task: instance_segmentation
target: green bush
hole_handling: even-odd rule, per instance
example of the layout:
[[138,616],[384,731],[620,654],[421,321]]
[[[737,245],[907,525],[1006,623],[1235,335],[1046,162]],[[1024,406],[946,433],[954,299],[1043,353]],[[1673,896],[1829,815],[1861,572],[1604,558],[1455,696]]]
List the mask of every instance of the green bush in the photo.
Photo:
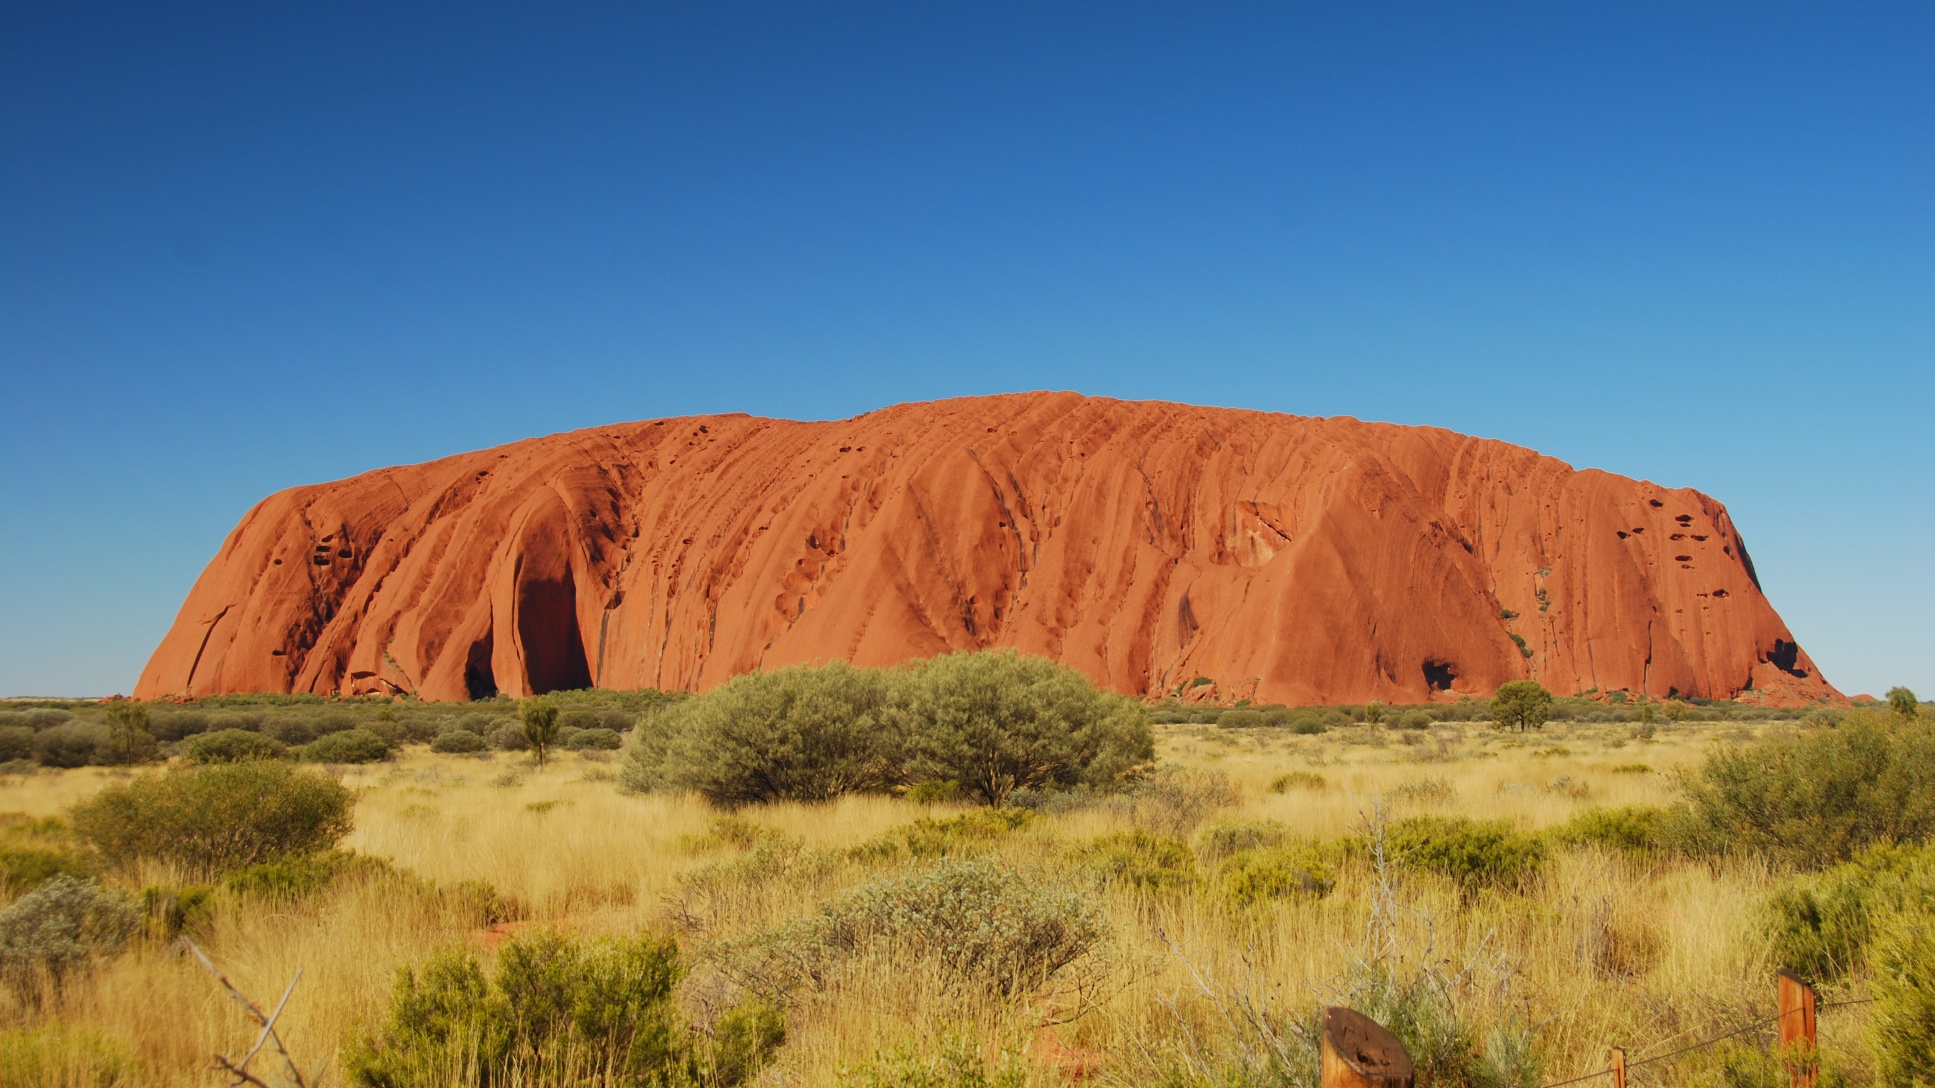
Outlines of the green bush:
[[0,725],[0,762],[8,762],[32,759],[35,753],[35,743],[36,733],[32,727],[24,724]]
[[285,758],[287,752],[286,745],[261,733],[237,729],[224,729],[191,736],[181,743],[179,750],[182,756],[190,762],[202,764],[239,762],[244,760]]
[[1101,836],[1070,847],[1069,856],[1079,866],[1095,874],[1107,883],[1149,891],[1171,890],[1192,885],[1196,878],[1196,857],[1180,839],[1133,830]]
[[488,747],[486,740],[477,734],[463,729],[452,729],[437,736],[430,745],[432,751],[440,753],[473,753],[483,751]]
[[1222,712],[1215,723],[1221,728],[1257,728],[1268,724],[1264,714],[1260,711],[1252,709],[1236,709]]
[[1434,719],[1427,712],[1420,710],[1408,710],[1394,717],[1390,724],[1393,728],[1410,731],[1419,731],[1427,729],[1434,723]]
[[903,752],[888,673],[837,663],[822,667],[803,666],[741,675],[705,694],[668,707],[634,730],[621,783],[633,789],[669,788],[693,790],[718,805],[733,806],[783,799],[823,801],[851,792],[883,789],[899,777]]
[[579,730],[569,738],[561,742],[562,747],[575,751],[598,750],[618,750],[622,744],[622,739],[616,731],[602,726]]
[[1040,1081],[1031,1075],[1030,1062],[1019,1047],[1004,1048],[991,1064],[985,1043],[969,1035],[954,1035],[941,1040],[938,1046],[896,1047],[853,1069],[842,1069],[839,1088],[1026,1088]]
[[67,979],[89,968],[96,957],[118,951],[141,929],[141,911],[123,895],[102,889],[92,881],[56,875],[0,912],[0,979],[25,1000],[38,1002],[46,986],[58,992]]
[[35,1025],[10,1028],[0,1032],[0,1086],[58,1085],[62,1088],[131,1088],[138,1083],[135,1065],[124,1044],[95,1030],[73,1027],[56,1019]]
[[362,855],[346,850],[330,850],[316,853],[284,857],[251,865],[228,876],[224,883],[231,892],[268,899],[297,900],[327,888],[341,878],[358,877],[365,879],[402,879],[402,874],[384,859]]
[[303,747],[300,755],[305,762],[343,764],[363,764],[383,761],[391,757],[390,745],[382,736],[371,730],[356,728],[327,734]]
[[1552,841],[1567,846],[1592,845],[1634,853],[1657,851],[1665,845],[1666,829],[1670,815],[1667,810],[1645,806],[1626,806],[1617,808],[1595,807],[1578,813],[1566,823],[1547,832]]
[[42,731],[33,739],[35,759],[45,766],[60,768],[75,768],[103,761],[103,750],[109,746],[110,738],[107,725],[94,721],[67,721]]
[[1935,832],[1935,720],[1904,721],[1870,711],[1851,712],[1838,727],[1806,729],[1711,753],[1697,772],[1681,780],[1690,805],[1688,847],[1713,853],[1738,852],[1763,855],[1800,868],[1818,868],[1848,859],[1865,845],[1882,842],[1919,843]]
[[277,761],[250,761],[241,763],[173,768],[163,774],[108,787],[72,810],[74,833],[116,865],[146,858],[172,862],[197,873],[226,872],[273,859],[316,852],[334,847],[351,829],[354,795],[335,778]]
[[1227,898],[1236,905],[1249,906],[1269,900],[1304,896],[1319,897],[1329,894],[1335,883],[1335,866],[1331,852],[1310,844],[1278,844],[1239,852],[1228,858],[1218,869],[1217,882]]
[[1002,807],[1013,790],[1109,786],[1153,758],[1154,748],[1146,711],[1138,701],[1100,691],[1078,671],[1047,660],[1003,650],[941,655],[915,666],[904,682],[907,729],[916,777],[955,780],[971,796],[993,807]]
[[1026,874],[977,860],[944,859],[901,877],[878,880],[848,891],[809,916],[753,936],[723,943],[718,951],[722,970],[753,992],[779,1001],[800,988],[824,988],[847,960],[870,950],[930,962],[959,986],[1009,997],[1033,992],[1099,950],[1108,930],[1092,894],[1039,874]]
[[1293,734],[1302,735],[1320,735],[1326,732],[1328,728],[1323,721],[1313,715],[1304,715],[1298,717],[1290,723],[1290,730]]
[[529,749],[530,745],[521,727],[515,723],[505,722],[492,729],[487,738],[491,748],[501,751],[524,751]]
[[986,852],[998,840],[1032,822],[1035,815],[1028,810],[1017,808],[991,809],[983,808],[946,819],[920,818],[910,824],[885,833],[855,848],[854,855],[863,860],[879,860],[904,853],[915,858],[932,858]]
[[1925,899],[1916,909],[1895,913],[1876,936],[1873,954],[1872,992],[1875,1002],[1870,1032],[1878,1083],[1893,1088],[1920,1088],[1935,1082],[1935,914]]
[[1868,948],[1876,928],[1897,913],[1935,902],[1935,846],[1910,847],[1885,844],[1865,849],[1848,862],[1791,881],[1772,892],[1761,910],[1773,937],[1773,953],[1777,963],[1811,979],[1830,980],[1845,976],[1866,962]]
[[770,1005],[740,1005],[721,1016],[708,1043],[677,1021],[675,996],[683,971],[675,942],[650,936],[579,941],[549,932],[507,941],[490,976],[470,951],[450,951],[428,962],[419,973],[405,968],[396,978],[387,1022],[349,1046],[344,1061],[351,1083],[371,1088],[428,1088],[457,1082],[488,1088],[535,1082],[732,1088],[759,1071],[783,1041],[783,1023]]
[[1327,787],[1327,782],[1320,773],[1306,771],[1293,771],[1278,776],[1269,784],[1270,791],[1279,794],[1286,793],[1293,789],[1304,789],[1320,791]]
[[1219,822],[1211,824],[1202,834],[1198,843],[1198,851],[1206,861],[1218,861],[1244,851],[1279,845],[1288,838],[1289,828],[1279,821],[1263,819],[1235,822]]
[[1508,820],[1476,821],[1463,817],[1421,816],[1395,822],[1389,829],[1386,847],[1392,861],[1406,867],[1434,872],[1452,879],[1467,897],[1484,888],[1520,889],[1540,871],[1546,860],[1546,849],[1540,837],[1517,830]]

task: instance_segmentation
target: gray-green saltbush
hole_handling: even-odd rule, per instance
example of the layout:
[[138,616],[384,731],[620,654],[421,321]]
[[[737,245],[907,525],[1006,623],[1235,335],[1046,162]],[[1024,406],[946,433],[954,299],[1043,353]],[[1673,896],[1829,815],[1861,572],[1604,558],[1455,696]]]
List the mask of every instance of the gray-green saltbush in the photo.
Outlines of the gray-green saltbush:
[[108,787],[73,810],[72,822],[76,835],[111,863],[122,864],[146,858],[173,862],[199,874],[226,872],[278,858],[317,852],[334,847],[352,828],[353,793],[332,777],[282,762],[257,760],[230,764],[172,768],[164,774]]
[[1075,864],[1108,884],[1148,891],[1172,890],[1193,885],[1197,876],[1195,854],[1179,839],[1138,829],[1108,834],[1079,843],[1070,848],[1069,856]]
[[580,751],[597,750],[618,750],[622,744],[622,739],[616,731],[601,725],[576,731],[570,738],[561,741],[561,746],[570,750]]
[[1831,980],[1845,976],[1867,962],[1869,948],[1876,929],[1904,910],[1926,915],[1935,901],[1935,846],[1912,847],[1886,844],[1865,849],[1852,859],[1818,873],[1801,876],[1772,892],[1762,909],[1772,935],[1776,963],[1813,980]]
[[28,1000],[36,1000],[46,985],[57,991],[66,979],[90,966],[96,957],[120,950],[141,928],[141,912],[131,901],[88,880],[65,875],[53,877],[0,912],[0,980]]

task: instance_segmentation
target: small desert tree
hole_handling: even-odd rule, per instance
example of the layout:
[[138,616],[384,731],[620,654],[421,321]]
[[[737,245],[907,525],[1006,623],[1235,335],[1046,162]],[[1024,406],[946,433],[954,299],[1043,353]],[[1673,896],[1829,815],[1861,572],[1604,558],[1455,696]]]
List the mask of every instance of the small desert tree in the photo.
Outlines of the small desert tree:
[[1490,713],[1495,726],[1502,729],[1511,728],[1521,732],[1529,728],[1542,728],[1548,718],[1552,704],[1552,695],[1534,680],[1508,681],[1499,687],[1490,704]]
[[1904,686],[1897,686],[1887,691],[1887,699],[1890,706],[1898,716],[1905,720],[1913,720],[1918,714],[1918,699],[1911,689]]
[[1381,723],[1385,715],[1385,709],[1382,703],[1377,701],[1373,701],[1365,708],[1364,721],[1371,725],[1377,725]]
[[133,763],[142,747],[152,747],[152,740],[144,746],[143,741],[149,737],[150,711],[145,703],[132,700],[117,699],[108,706],[110,734],[115,760],[120,763]]
[[519,710],[523,734],[530,746],[538,763],[542,766],[558,732],[558,708],[548,697],[536,696],[522,701]]

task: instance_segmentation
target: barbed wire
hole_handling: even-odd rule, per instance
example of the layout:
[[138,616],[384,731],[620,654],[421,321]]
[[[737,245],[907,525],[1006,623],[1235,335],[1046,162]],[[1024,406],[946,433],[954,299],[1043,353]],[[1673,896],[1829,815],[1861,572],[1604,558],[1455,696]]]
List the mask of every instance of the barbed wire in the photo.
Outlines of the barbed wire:
[[[1778,1022],[1784,1015],[1777,1013],[1722,1034],[1666,1053],[1627,1063],[1625,1067],[1628,1071],[1685,1054]],[[1613,1068],[1608,1068],[1542,1086],[1542,1088],[1558,1088],[1609,1075],[1614,1072]],[[1870,997],[1822,1003],[1820,1010],[1871,1003],[1877,999]]]

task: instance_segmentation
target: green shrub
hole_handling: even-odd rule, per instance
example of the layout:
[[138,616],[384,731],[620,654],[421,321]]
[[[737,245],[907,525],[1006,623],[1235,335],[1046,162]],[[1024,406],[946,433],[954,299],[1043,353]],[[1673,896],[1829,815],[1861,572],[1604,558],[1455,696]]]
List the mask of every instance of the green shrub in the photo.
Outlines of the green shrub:
[[1112,798],[1118,808],[1126,808],[1128,817],[1138,828],[1174,838],[1186,838],[1217,809],[1237,804],[1241,797],[1224,772],[1165,765],[1135,779],[1125,797]]
[[1289,828],[1279,821],[1263,819],[1235,822],[1219,822],[1211,824],[1202,834],[1198,843],[1198,851],[1206,861],[1218,861],[1243,851],[1279,845],[1288,838]]
[[1217,882],[1228,899],[1237,905],[1250,906],[1269,900],[1304,896],[1319,897],[1328,894],[1335,884],[1334,861],[1329,851],[1309,844],[1278,844],[1238,852],[1222,863],[1217,872]]
[[1410,731],[1419,731],[1428,729],[1435,722],[1428,712],[1420,710],[1407,710],[1395,717],[1390,724],[1393,728]]
[[1277,776],[1270,784],[1270,791],[1279,794],[1286,793],[1293,789],[1304,789],[1319,791],[1326,788],[1327,782],[1320,773],[1306,771],[1294,771]]
[[841,1070],[839,1088],[1025,1088],[1039,1081],[1031,1073],[1025,1054],[1018,1047],[1004,1048],[991,1064],[983,1043],[968,1035],[956,1035],[943,1039],[938,1046],[896,1047],[856,1068]]
[[0,725],[0,762],[7,762],[32,759],[35,753],[35,743],[36,733],[32,727],[24,724]]
[[907,730],[916,776],[956,781],[971,796],[991,806],[1002,807],[1013,790],[1109,786],[1153,758],[1154,746],[1145,708],[1138,701],[1098,690],[1085,676],[1070,667],[1008,651],[945,654],[921,663],[907,675],[904,690]]
[[45,1085],[66,1088],[118,1088],[137,1085],[136,1067],[125,1046],[117,1040],[92,1029],[76,1028],[55,1019],[35,1025],[0,1030],[0,1085],[16,1086]]
[[102,889],[92,881],[62,875],[53,877],[0,912],[0,979],[26,1000],[37,1001],[48,985],[57,993],[67,979],[89,968],[96,957],[118,951],[140,930],[142,913],[123,895]]
[[162,941],[171,941],[185,932],[200,932],[208,927],[213,918],[214,889],[201,885],[153,885],[142,890],[142,901],[152,935]]
[[224,883],[228,890],[237,894],[270,899],[296,900],[322,890],[343,877],[360,877],[364,879],[401,878],[401,873],[386,860],[345,850],[330,850],[316,853],[284,857],[255,864],[229,875]]
[[1032,822],[1035,815],[1028,810],[1017,808],[991,809],[982,808],[947,819],[921,818],[910,824],[885,833],[855,849],[855,856],[867,860],[877,860],[905,853],[914,858],[931,858],[985,852],[998,840]]
[[57,876],[84,877],[90,875],[90,868],[83,859],[65,849],[0,842],[0,888],[14,895],[31,889]]
[[1873,952],[1872,992],[1875,1002],[1870,1031],[1878,1083],[1893,1088],[1918,1088],[1935,1082],[1935,914],[1925,900],[1914,909],[1896,912],[1876,936]]
[[1220,714],[1216,723],[1220,728],[1257,728],[1268,724],[1263,713],[1252,709],[1227,710]]
[[621,782],[631,789],[691,789],[716,804],[732,806],[784,799],[820,802],[852,792],[883,789],[899,777],[903,754],[888,673],[837,663],[822,667],[801,666],[738,676],[705,694],[668,707],[634,730]]
[[1634,853],[1657,851],[1665,845],[1665,828],[1670,814],[1665,810],[1646,806],[1627,806],[1616,808],[1596,807],[1577,813],[1565,824],[1547,832],[1552,841],[1569,846],[1593,845]]
[[1111,884],[1152,891],[1172,890],[1194,884],[1196,877],[1196,857],[1180,839],[1133,830],[1101,836],[1070,847],[1069,856],[1078,865]]
[[617,732],[611,729],[600,726],[580,730],[568,739],[561,742],[561,746],[568,749],[580,751],[593,750],[618,750],[622,744],[622,739]]
[[325,735],[301,748],[301,757],[305,762],[344,764],[364,764],[387,760],[391,754],[390,746],[382,736],[368,729],[356,728]]
[[1302,735],[1321,735],[1327,731],[1327,727],[1324,722],[1312,715],[1304,715],[1296,718],[1290,724],[1290,730],[1293,734]]
[[1539,837],[1519,831],[1508,820],[1476,821],[1462,817],[1422,816],[1398,821],[1390,827],[1386,846],[1391,860],[1403,866],[1437,873],[1452,879],[1467,897],[1484,888],[1521,888],[1540,871],[1546,860],[1545,845]]
[[1815,874],[1796,878],[1772,892],[1761,909],[1772,936],[1775,961],[1811,979],[1830,980],[1847,975],[1866,962],[1867,949],[1876,928],[1898,912],[1935,901],[1935,846],[1909,847],[1886,844],[1865,849],[1849,861]]
[[192,736],[181,743],[179,750],[182,756],[190,762],[203,764],[240,762],[244,760],[285,758],[287,752],[286,745],[261,733],[237,729],[224,729]]
[[454,729],[438,735],[431,743],[431,750],[440,753],[473,753],[486,750],[488,745],[485,739],[477,734],[464,729]]
[[45,766],[60,768],[75,768],[102,761],[103,751],[111,742],[106,724],[94,721],[68,721],[43,730],[34,739],[34,751],[36,760]]
[[1738,852],[1765,855],[1800,868],[1818,868],[1848,859],[1865,845],[1882,842],[1917,843],[1935,834],[1935,720],[1904,721],[1867,711],[1850,713],[1838,727],[1806,729],[1711,753],[1697,773],[1681,779],[1690,806],[1689,847],[1713,853]]
[[501,751],[524,751],[529,749],[530,744],[519,724],[506,722],[491,729],[487,739],[492,748]]
[[927,805],[956,802],[961,798],[962,793],[958,781],[931,779],[916,783],[907,790],[905,796],[907,800],[919,804]]
[[349,1046],[344,1062],[351,1082],[369,1088],[424,1088],[458,1082],[490,1088],[532,1082],[732,1088],[762,1069],[783,1040],[783,1024],[771,1006],[741,1005],[724,1013],[708,1044],[676,1020],[675,992],[684,973],[674,941],[650,936],[576,941],[552,932],[507,941],[489,977],[471,951],[453,951],[434,958],[420,971],[399,971],[386,1023]]
[[977,860],[941,859],[925,869],[859,886],[833,900],[812,915],[750,937],[722,943],[716,951],[723,971],[753,992],[778,1000],[802,988],[825,988],[846,961],[870,950],[930,962],[959,986],[1009,996],[1031,993],[1098,951],[1107,934],[1105,921],[1091,894],[1041,874],[1026,874]]
[[172,768],[164,774],[110,786],[72,810],[74,833],[112,863],[122,864],[145,858],[165,860],[199,873],[225,872],[281,857],[311,853],[334,847],[352,828],[353,794],[334,778],[277,761],[251,761],[232,764]]

